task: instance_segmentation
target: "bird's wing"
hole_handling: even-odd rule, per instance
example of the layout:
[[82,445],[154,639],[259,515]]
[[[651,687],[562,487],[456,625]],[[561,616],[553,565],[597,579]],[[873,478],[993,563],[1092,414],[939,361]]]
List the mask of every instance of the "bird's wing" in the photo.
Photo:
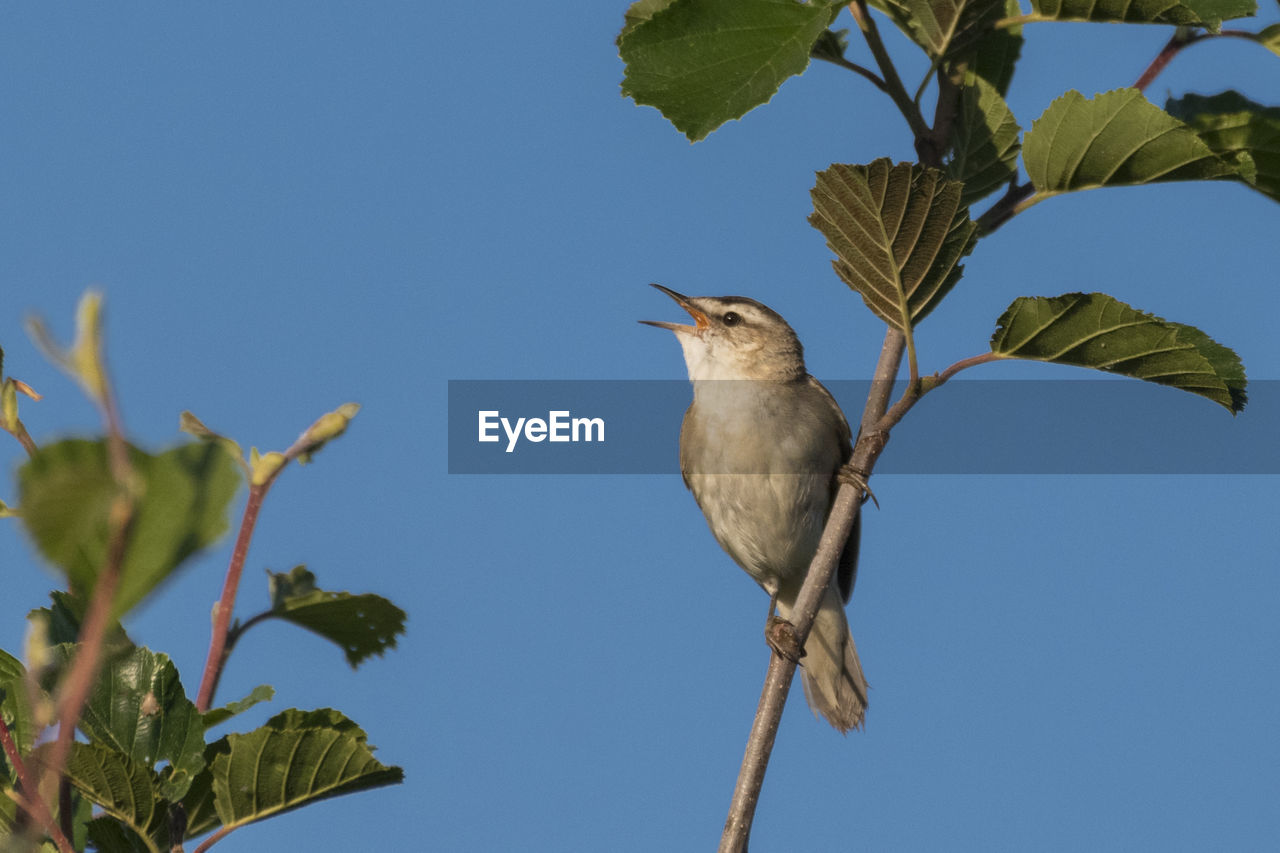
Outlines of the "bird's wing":
[[[861,530],[861,511],[855,517],[854,524],[841,554],[837,570],[837,584],[842,599],[846,604],[851,596],[856,579]],[[836,420],[839,446],[839,458],[842,465],[849,460],[852,453],[853,440],[851,429],[838,404],[828,390],[817,380],[810,376],[808,380],[811,385],[830,406]],[[840,485],[833,470],[830,489],[830,501],[834,502],[835,495]]]

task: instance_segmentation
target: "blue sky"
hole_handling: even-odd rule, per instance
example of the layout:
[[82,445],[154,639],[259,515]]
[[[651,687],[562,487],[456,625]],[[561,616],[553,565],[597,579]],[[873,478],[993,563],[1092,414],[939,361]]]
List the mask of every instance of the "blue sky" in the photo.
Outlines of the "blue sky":
[[[825,379],[866,379],[883,329],[833,274],[821,236],[806,224],[813,173],[831,163],[910,158],[910,140],[887,100],[852,75],[824,64],[787,83],[772,103],[692,146],[654,111],[620,98],[615,38],[625,3],[459,6],[412,3],[7,8],[0,15],[0,336],[7,371],[47,394],[23,414],[37,442],[97,428],[93,411],[25,338],[21,318],[38,311],[67,339],[76,298],[89,285],[106,292],[111,360],[129,430],[148,447],[175,442],[182,408],[246,445],[282,450],[317,415],[351,399],[365,405],[348,435],[273,489],[250,554],[240,614],[266,604],[262,571],[306,562],[326,587],[386,594],[411,615],[400,649],[352,674],[336,648],[281,624],[254,629],[233,657],[219,695],[228,700],[268,681],[277,700],[245,717],[248,726],[283,708],[337,706],[363,725],[383,760],[406,768],[402,788],[338,799],[235,832],[215,850],[366,849],[370,843],[447,850],[708,850],[718,838],[768,656],[760,636],[764,595],[721,553],[677,475],[457,476],[447,474],[448,379],[681,379],[685,371],[675,341],[635,320],[678,318],[650,280],[693,294],[752,295],[784,314],[805,342],[811,372]],[[884,476],[873,481],[882,509],[868,513],[851,619],[873,691],[866,731],[842,738],[793,701],[784,719],[752,839],[757,850],[1267,849],[1280,832],[1280,706],[1276,479],[1264,476]],[[1169,319],[1193,323],[1240,353],[1254,381],[1280,378],[1273,257],[1280,208],[1239,185],[1098,191],[1041,203],[984,242],[918,339],[925,371],[983,351],[996,319],[1013,297],[1098,289]],[[1024,127],[1067,87],[1089,94],[1133,83],[1169,33],[1160,27],[1031,26],[1009,101]],[[194,694],[229,541],[174,581],[129,624],[136,640],[172,654]],[[1149,97],[1237,88],[1260,102],[1280,104],[1280,59],[1235,41],[1191,47],[1152,85]],[[0,647],[20,649],[24,617],[52,584],[12,524],[0,527],[6,594],[0,613]],[[999,365],[980,377],[1080,378],[1069,368]],[[1151,423],[1153,442],[1179,425]],[[896,56],[906,46],[883,25]]]

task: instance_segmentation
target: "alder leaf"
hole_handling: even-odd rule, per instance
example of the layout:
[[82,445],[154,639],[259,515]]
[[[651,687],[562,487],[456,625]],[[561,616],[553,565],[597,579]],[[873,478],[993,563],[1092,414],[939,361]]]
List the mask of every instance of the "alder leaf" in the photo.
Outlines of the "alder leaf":
[[1099,293],[1075,293],[1054,297],[1022,297],[1015,300],[1000,318],[991,340],[991,351],[1002,357],[1034,360],[1092,368],[1170,386],[1205,397],[1225,407],[1234,414],[1242,411],[1247,401],[1245,371],[1237,355],[1192,326],[1171,322],[1135,309],[1113,297]]
[[815,210],[808,221],[823,234],[837,258],[832,265],[842,280],[861,295],[869,308],[889,325],[905,331],[926,316],[962,276],[961,258],[971,250],[975,228],[962,201],[963,184],[949,179],[939,170],[881,159],[867,165],[836,164],[819,173],[811,195]]

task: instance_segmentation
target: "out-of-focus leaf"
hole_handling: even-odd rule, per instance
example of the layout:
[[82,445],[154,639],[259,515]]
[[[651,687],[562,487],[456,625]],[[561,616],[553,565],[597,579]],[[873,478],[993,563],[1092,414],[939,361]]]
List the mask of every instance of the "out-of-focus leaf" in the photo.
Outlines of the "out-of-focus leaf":
[[[228,528],[227,507],[239,484],[232,460],[218,444],[186,444],[153,456],[131,447],[128,455],[141,486],[113,610],[119,615],[138,603],[188,557],[217,539]],[[107,559],[111,507],[120,490],[110,471],[106,442],[71,439],[42,447],[18,472],[24,525],[44,557],[66,572],[74,589],[86,599]]]

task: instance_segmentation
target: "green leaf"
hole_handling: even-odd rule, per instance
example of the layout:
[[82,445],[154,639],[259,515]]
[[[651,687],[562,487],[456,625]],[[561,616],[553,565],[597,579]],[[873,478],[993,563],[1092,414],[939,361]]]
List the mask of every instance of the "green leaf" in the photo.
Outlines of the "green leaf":
[[101,745],[75,742],[65,765],[65,773],[73,785],[95,803],[144,837],[155,816],[158,806],[163,811],[166,807],[159,797],[150,771],[119,752]]
[[1274,200],[1280,201],[1280,108],[1262,106],[1233,91],[1227,91],[1211,97],[1189,94],[1180,99],[1170,99],[1166,105],[1166,111],[1187,123],[1216,154],[1239,165],[1240,178],[1248,185]]
[[1092,368],[1174,387],[1211,399],[1237,414],[1247,403],[1245,370],[1237,355],[1192,326],[1170,322],[1137,310],[1103,293],[1076,293],[1055,297],[1023,297],[1014,301],[999,320],[991,341],[991,350],[1002,357],[1036,360]]
[[905,9],[914,39],[934,59],[953,57],[968,50],[979,37],[991,31],[995,22],[1005,16],[1006,0],[895,0],[898,6]]
[[1280,56],[1280,23],[1276,23],[1268,26],[1255,35],[1255,39],[1263,46],[1273,53]]
[[888,324],[904,331],[927,315],[957,282],[963,270],[958,261],[970,251],[975,227],[961,201],[963,186],[958,182],[946,179],[941,171],[904,163],[895,165],[885,158],[863,166],[836,164],[819,173],[811,195],[815,211],[808,221],[823,234],[837,258],[832,264],[842,280],[861,295],[869,308]]
[[1238,168],[1220,159],[1196,133],[1180,121],[1147,101],[1137,89],[1118,89],[1086,100],[1079,92],[1070,91],[1054,101],[1024,138],[1023,157],[1029,176],[1041,198],[1065,192],[1109,186],[1137,185],[1155,182],[1203,179],[1236,176]]
[[262,702],[271,700],[274,696],[274,689],[269,685],[264,684],[256,687],[243,699],[210,710],[204,714],[203,721],[206,729],[219,725],[234,716]]
[[787,78],[805,71],[812,47],[833,20],[841,7],[822,2],[800,3],[793,0],[675,0],[667,4],[650,3],[634,13],[619,40],[620,54],[627,66],[621,92],[639,104],[654,106],[693,142],[701,139],[723,124],[770,100]]
[[161,845],[154,839],[136,830],[117,818],[105,814],[90,820],[87,827],[88,837],[97,853],[158,853],[171,848],[168,844]]
[[294,710],[275,717],[264,726],[247,734],[231,734],[222,739],[226,748],[212,756],[210,780],[218,818],[224,827],[235,827],[266,818],[329,797],[403,782],[403,770],[378,763],[365,741],[364,732],[340,714],[327,710],[305,714]]
[[205,767],[195,778],[181,802],[187,817],[185,838],[193,838],[209,832],[219,827],[220,823],[214,800],[212,768],[217,757],[228,753],[230,748],[224,737],[206,745],[204,752]]
[[963,88],[959,113],[952,132],[952,156],[946,168],[948,176],[964,183],[961,204],[967,207],[1012,180],[1016,175],[1021,131],[1012,112],[996,89],[985,80],[975,77]]
[[[53,645],[74,643],[78,641],[85,610],[85,603],[73,594],[58,589],[50,593],[52,604],[48,607],[34,609],[28,613],[28,619],[37,618],[43,619],[48,642]],[[118,620],[112,620],[103,639],[104,659],[131,652],[136,647]]]
[[[21,662],[4,650],[0,650],[0,715],[8,728],[20,752],[28,751],[35,740],[37,733],[35,724],[31,711],[31,704],[27,697],[26,672]],[[0,752],[0,775],[11,769],[3,752]]]
[[[131,447],[128,455],[141,484],[113,612],[119,615],[138,603],[188,557],[214,541],[227,530],[227,507],[240,482],[230,457],[218,444],[187,444],[153,456]],[[74,589],[86,598],[107,559],[110,508],[120,489],[111,474],[105,442],[71,439],[41,448],[18,472],[24,524],[42,555],[66,572]]]
[[92,741],[124,754],[142,768],[153,769],[158,761],[170,765],[157,783],[160,793],[169,800],[178,800],[184,795],[193,778],[204,766],[204,724],[194,704],[187,699],[176,668],[166,655],[137,647],[133,653],[108,664],[91,693],[78,726]]
[[[1018,25],[989,30],[978,38],[970,54],[968,72],[984,80],[996,89],[1002,97],[1007,94],[1023,44],[1022,26]],[[1022,15],[1018,0],[1006,0],[1003,15],[1012,18]]]
[[404,633],[405,612],[386,599],[378,595],[327,591],[316,588],[314,575],[303,566],[297,566],[287,574],[268,572],[273,616],[293,623],[312,631],[342,647],[349,663],[353,668],[374,654],[381,655],[386,649],[395,647],[397,636]]
[[1203,26],[1216,30],[1224,20],[1252,16],[1256,11],[1256,2],[1252,0],[1187,0],[1181,3],[1174,0],[1032,0],[1032,7],[1035,13],[1045,19],[1063,21],[1118,22],[1146,24],[1168,24],[1186,26]]

